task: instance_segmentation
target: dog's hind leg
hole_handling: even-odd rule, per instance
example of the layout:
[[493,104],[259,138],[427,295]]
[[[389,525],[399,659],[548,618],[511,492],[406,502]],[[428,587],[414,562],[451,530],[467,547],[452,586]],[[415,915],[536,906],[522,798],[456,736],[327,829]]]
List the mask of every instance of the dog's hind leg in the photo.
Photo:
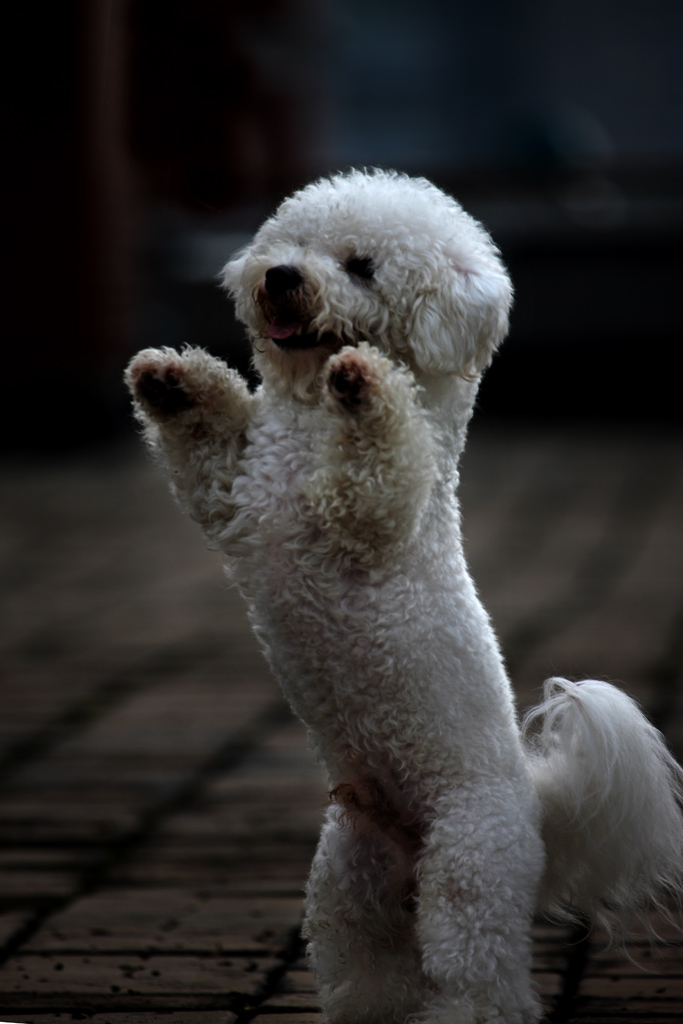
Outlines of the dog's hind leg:
[[142,425],[148,446],[165,468],[173,491],[181,507],[203,526],[208,538],[220,542],[220,534],[234,514],[231,499],[232,484],[246,440],[246,431],[256,399],[249,392],[245,381],[224,363],[198,348],[186,348],[180,353],[170,348],[142,350],[131,362],[126,371],[125,379],[133,396],[136,416]]
[[368,835],[361,825],[345,824],[338,808],[331,808],[312,867],[307,892],[304,934],[308,941],[308,957],[320,992],[325,1020],[333,1024],[402,1024],[423,1005],[425,979],[420,967],[415,937],[415,916],[413,906],[393,881],[386,848],[381,836]]
[[531,923],[545,855],[535,819],[533,797],[516,791],[512,785],[496,792],[488,782],[473,786],[463,785],[456,803],[437,819],[426,839],[418,870],[419,889],[417,931],[424,971],[435,989],[416,1019],[425,1024],[533,1024],[541,1017],[541,1007],[531,981]]

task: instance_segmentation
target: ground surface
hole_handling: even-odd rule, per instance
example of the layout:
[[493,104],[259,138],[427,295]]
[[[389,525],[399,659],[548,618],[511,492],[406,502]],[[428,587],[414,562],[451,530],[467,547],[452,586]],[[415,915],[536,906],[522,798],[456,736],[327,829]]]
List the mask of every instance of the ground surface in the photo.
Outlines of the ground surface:
[[[132,449],[32,467],[7,463],[0,469],[2,673],[0,695],[0,1020],[53,1024],[79,1018],[114,1024],[317,1024],[318,1004],[300,945],[301,894],[327,793],[305,745],[303,731],[286,709],[249,633],[239,598],[224,583],[218,557],[205,551],[197,529],[177,513],[153,468]],[[468,550],[477,583],[498,627],[523,708],[535,701],[542,680],[551,673],[619,679],[649,709],[679,755],[683,754],[683,440],[631,430],[622,434],[540,427],[533,430],[475,430],[465,460],[461,493]],[[628,949],[645,971],[620,952],[598,953],[597,946],[550,925],[537,925],[535,975],[554,1021],[680,1021],[683,1017],[683,946],[670,929],[671,944],[653,953],[637,934]]]

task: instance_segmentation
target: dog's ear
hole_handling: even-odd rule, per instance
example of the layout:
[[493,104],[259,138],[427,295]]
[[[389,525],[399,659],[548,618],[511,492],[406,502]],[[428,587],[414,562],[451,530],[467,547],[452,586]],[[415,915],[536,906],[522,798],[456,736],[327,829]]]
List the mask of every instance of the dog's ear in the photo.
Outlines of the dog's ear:
[[512,299],[512,285],[502,266],[480,270],[462,270],[450,264],[446,271],[441,266],[438,281],[425,288],[414,305],[409,344],[416,363],[425,373],[477,373],[485,368],[507,332],[509,311]]

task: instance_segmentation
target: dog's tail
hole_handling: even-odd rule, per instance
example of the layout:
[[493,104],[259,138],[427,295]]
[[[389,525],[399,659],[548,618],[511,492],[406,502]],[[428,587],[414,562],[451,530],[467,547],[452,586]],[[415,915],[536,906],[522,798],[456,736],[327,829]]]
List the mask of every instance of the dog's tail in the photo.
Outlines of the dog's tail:
[[546,682],[542,704],[528,713],[523,724],[531,771],[544,811],[544,832],[548,861],[541,896],[541,907],[562,917],[591,918],[609,926],[615,919],[624,927],[652,906],[666,907],[683,896],[683,770],[669,752],[661,734],[646,719],[635,702],[616,687],[594,679],[576,683],[554,677]]

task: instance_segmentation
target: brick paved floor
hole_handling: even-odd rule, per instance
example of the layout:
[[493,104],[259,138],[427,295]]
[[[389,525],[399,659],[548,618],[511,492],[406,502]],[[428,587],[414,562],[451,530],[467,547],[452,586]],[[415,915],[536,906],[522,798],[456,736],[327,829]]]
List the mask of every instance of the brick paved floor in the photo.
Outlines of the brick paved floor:
[[[239,598],[224,582],[218,557],[205,551],[196,528],[178,514],[153,469],[133,447],[59,464],[3,466],[0,473],[2,646],[0,706],[0,1020],[46,1024],[86,1018],[98,1024],[319,1024],[318,1004],[299,940],[301,893],[327,796],[300,727],[285,707],[249,634]],[[683,749],[683,477],[682,440],[633,431],[621,435],[538,428],[531,432],[477,428],[466,453],[461,493],[468,550],[480,590],[499,628],[522,707],[534,701],[544,677],[555,672],[618,679],[646,705],[681,756]],[[636,935],[626,952],[610,951],[541,922],[535,930],[535,974],[554,1021],[680,1021],[683,1017],[683,946],[670,928],[654,952]]]

